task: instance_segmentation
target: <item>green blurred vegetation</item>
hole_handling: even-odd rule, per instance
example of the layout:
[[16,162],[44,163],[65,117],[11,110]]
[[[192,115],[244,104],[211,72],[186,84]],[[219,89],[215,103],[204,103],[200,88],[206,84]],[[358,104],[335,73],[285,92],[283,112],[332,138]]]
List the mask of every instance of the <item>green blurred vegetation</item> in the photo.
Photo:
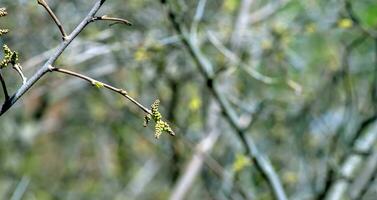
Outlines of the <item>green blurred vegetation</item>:
[[[117,94],[101,89],[97,89],[82,81],[59,74],[48,74],[33,87],[13,108],[0,118],[0,199],[10,199],[22,185],[27,184],[22,199],[168,199],[178,178],[185,170],[185,165],[195,152],[193,147],[213,129],[222,133],[209,157],[216,161],[228,178],[220,177],[210,165],[205,165],[186,199],[273,199],[269,189],[251,161],[243,155],[243,148],[226,121],[221,118],[214,127],[209,127],[212,97],[200,72],[173,29],[165,10],[158,0],[112,0],[105,3],[99,14],[125,18],[132,22],[133,26],[112,25],[101,21],[89,25],[63,54],[56,65],[79,71],[105,82],[127,90],[129,94],[148,107],[157,99],[161,100],[160,109],[178,136],[174,137],[163,134],[159,140],[154,139],[154,127],[143,128],[144,114],[135,106]],[[360,21],[356,25],[349,15],[342,0],[288,0],[268,18],[246,26],[241,34],[234,38],[241,0],[208,0],[203,17],[198,25],[198,38],[202,53],[211,61],[218,74],[216,80],[240,117],[240,122],[247,122],[252,115],[256,119],[247,131],[263,154],[268,156],[276,170],[290,199],[311,199],[323,189],[328,162],[339,164],[338,159],[350,150],[349,142],[362,122],[369,117],[377,115],[377,38],[362,31],[377,32],[377,4],[375,0],[352,1],[354,13]],[[7,7],[9,15],[0,19],[0,28],[8,28],[11,32],[0,39],[0,45],[7,44],[18,53],[27,78],[41,66],[61,40],[59,31],[44,9],[36,1],[18,0],[1,0],[0,7]],[[69,33],[88,12],[94,1],[72,0],[60,1],[48,0],[50,5]],[[179,13],[178,21],[188,27],[192,26],[198,1],[172,0],[173,7]],[[11,70],[2,70],[9,90],[14,92],[21,84],[18,75]],[[249,12],[250,17],[261,8],[276,1],[255,0]],[[220,41],[223,47],[231,51],[231,57],[211,41],[211,36]],[[377,184],[373,183],[365,196],[375,196]],[[377,131],[372,124],[367,131]],[[371,151],[376,149],[376,140]],[[0,99],[5,99],[1,92]]]

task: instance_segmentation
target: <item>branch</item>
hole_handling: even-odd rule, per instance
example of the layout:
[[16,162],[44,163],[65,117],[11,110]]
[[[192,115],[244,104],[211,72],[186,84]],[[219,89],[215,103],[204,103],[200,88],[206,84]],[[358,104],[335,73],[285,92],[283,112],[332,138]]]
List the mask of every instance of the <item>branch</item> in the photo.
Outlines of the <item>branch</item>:
[[17,185],[16,189],[12,195],[11,200],[18,200],[23,199],[23,195],[24,196],[27,189],[30,183],[30,178],[26,176],[23,176],[19,183]]
[[273,78],[262,74],[256,70],[254,66],[248,66],[243,62],[241,58],[240,58],[223,44],[221,42],[211,31],[207,31],[208,38],[210,43],[221,53],[226,57],[228,58],[230,62],[233,66],[231,67],[241,65],[240,66],[240,68],[245,71],[253,78],[258,81],[260,81],[265,84],[275,84],[280,83],[278,79],[277,78]]
[[278,176],[272,166],[268,159],[263,156],[259,154],[256,146],[252,140],[248,140],[243,129],[239,126],[238,121],[237,113],[231,106],[228,100],[225,95],[221,92],[220,88],[216,85],[214,80],[215,76],[213,69],[212,63],[201,53],[199,47],[195,46],[192,41],[195,41],[195,39],[190,38],[186,31],[185,32],[185,27],[181,26],[177,20],[177,16],[176,15],[167,4],[166,0],[161,0],[161,3],[166,6],[168,13],[169,19],[173,26],[173,27],[178,34],[181,35],[181,39],[184,45],[197,66],[202,75],[205,79],[207,83],[207,87],[220,105],[226,119],[236,133],[242,144],[245,148],[246,152],[249,157],[255,164],[258,170],[261,174],[263,178],[267,183],[274,195],[275,199],[282,200],[286,200],[287,197]]
[[49,69],[52,72],[58,72],[79,78],[90,83],[98,88],[105,88],[117,93],[121,95],[133,103],[146,113],[145,119],[144,126],[147,126],[149,121],[153,119],[156,125],[155,126],[155,137],[158,139],[163,132],[166,132],[172,136],[175,136],[175,134],[168,123],[164,121],[163,121],[161,113],[158,111],[159,101],[160,100],[156,100],[152,105],[150,110],[137,101],[135,99],[128,95],[127,91],[123,89],[117,88],[113,86],[94,79],[85,75],[65,69],[50,66]]
[[22,66],[18,63],[17,63],[13,65],[13,69],[18,73],[22,80],[22,84],[24,85],[26,83],[27,79],[23,73],[22,70]]
[[63,41],[60,45],[55,51],[55,52],[39,70],[24,84],[2,105],[0,112],[0,117],[13,106],[18,100],[20,98],[41,78],[48,72],[49,72],[50,68],[53,64],[60,56],[69,45],[79,34],[88,24],[92,22],[92,19],[103,4],[106,0],[97,0],[93,7],[87,15],[82,21],[67,38],[67,39]]
[[[333,175],[333,181],[328,191],[321,199],[340,199],[344,198],[346,192],[350,190],[349,186],[350,184],[349,180],[354,179],[359,176],[356,173],[363,161],[363,156],[354,154],[350,150],[350,153],[343,157],[341,164],[337,169],[337,170],[333,172],[336,175]],[[361,149],[364,151],[372,151],[372,150],[377,139],[376,134],[376,125],[375,125],[369,129],[366,134],[357,141],[359,145],[355,143],[355,145],[348,148],[355,149]],[[362,171],[366,170],[361,169]]]
[[65,69],[54,67],[53,68],[51,65],[50,70],[54,72],[58,72],[72,76],[79,78],[90,83],[94,86],[98,87],[99,88],[103,87],[117,93],[121,95],[129,100],[137,106],[147,114],[152,114],[151,110],[150,110],[137,101],[135,99],[128,95],[127,91],[123,89],[117,88],[108,84],[102,82],[94,79],[92,78],[79,73],[75,72]]
[[110,17],[106,15],[104,15],[102,16],[93,17],[92,20],[93,21],[101,21],[99,20],[106,21],[111,21],[115,23],[109,24],[111,25],[109,26],[114,25],[118,23],[124,24],[130,26],[132,25],[132,23],[125,19],[120,18]]
[[9,98],[10,98],[8,93],[5,81],[3,78],[3,77],[1,73],[1,70],[0,72],[0,80],[3,90],[6,102]]
[[371,96],[372,104],[374,105],[374,109],[377,114],[377,37],[375,38],[374,39],[374,68],[373,81],[371,87]]
[[207,3],[207,0],[199,0],[196,10],[194,18],[191,25],[191,31],[190,29],[191,34],[196,36],[198,32],[199,23],[200,23],[204,15],[205,8]]
[[220,136],[221,132],[216,124],[220,115],[220,111],[215,107],[213,103],[209,106],[210,113],[208,111],[209,117],[208,115],[209,121],[207,125],[210,131],[195,147],[193,147],[194,151],[192,156],[178,180],[173,189],[169,199],[172,200],[182,200],[187,194],[194,183],[195,179],[199,174],[202,168],[206,161],[208,155],[212,150]]
[[360,20],[359,18],[354,11],[353,8],[352,4],[350,0],[345,0],[345,6],[347,13],[348,14],[350,18],[357,27],[364,33],[370,36],[370,37],[377,38],[377,32],[374,31],[367,28],[362,25]]
[[[377,114],[374,114],[374,115],[363,120],[358,127],[355,133],[355,134],[348,143],[347,145],[349,149],[346,153],[347,154],[342,155],[340,159],[340,167],[341,165],[343,169],[347,164],[347,160],[352,157],[355,153],[357,143],[364,139],[363,134],[372,124],[376,122],[377,118]],[[326,172],[326,179],[324,185],[324,187],[316,197],[315,199],[319,200],[324,199],[328,196],[332,188],[334,188],[338,179],[337,175],[338,173],[337,169],[331,168]],[[376,139],[374,138],[368,137],[364,137],[374,141],[372,142],[374,143]],[[370,134],[375,134],[372,130]]]
[[377,121],[377,113],[376,113],[371,116],[363,120],[360,124],[356,131],[355,135],[353,135],[351,139],[348,143],[347,146],[354,146],[357,142],[357,141],[362,135],[365,130],[371,125]]
[[67,40],[68,38],[66,37],[68,37],[60,21],[48,5],[45,0],[37,0],[40,5],[44,7],[55,23],[58,27],[62,35],[63,40]]
[[377,151],[376,149],[372,155],[371,155],[366,163],[364,168],[361,170],[360,174],[353,183],[350,188],[351,188],[350,195],[352,200],[353,199],[362,199],[362,198],[367,191],[372,185],[374,180],[377,175]]
[[[363,35],[355,39],[346,45],[342,57],[342,65],[336,73],[332,75],[331,79],[318,90],[315,94],[320,94],[326,88],[331,84],[335,84],[332,80],[340,81],[340,80],[344,79],[344,72],[349,66],[349,58],[352,54],[355,49],[364,42],[366,38],[364,33]],[[328,168],[325,172],[325,179],[323,188],[317,195],[314,199],[324,199],[328,193],[331,187],[336,180],[336,171],[329,165]],[[363,120],[360,124],[358,128],[355,133],[347,144],[347,146],[352,147],[361,136],[365,129],[377,119],[377,115],[376,114]],[[343,132],[340,128],[330,140],[330,146],[329,153],[337,152],[339,145],[339,140]],[[305,107],[308,109],[312,109],[310,107],[306,107],[314,103],[317,98],[311,100],[307,102]],[[340,163],[342,163],[347,157],[347,156],[352,151],[348,151],[345,155],[342,156]],[[319,95],[313,95],[315,97]],[[346,118],[342,119],[346,121]]]

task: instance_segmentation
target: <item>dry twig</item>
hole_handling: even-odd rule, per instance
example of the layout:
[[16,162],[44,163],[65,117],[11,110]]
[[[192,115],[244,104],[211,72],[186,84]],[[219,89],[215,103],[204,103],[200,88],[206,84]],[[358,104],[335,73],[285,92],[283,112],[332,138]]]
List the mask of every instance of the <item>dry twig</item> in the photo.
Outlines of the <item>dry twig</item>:
[[254,162],[258,170],[261,174],[263,178],[268,184],[275,198],[279,200],[286,200],[287,197],[278,176],[276,172],[267,158],[259,153],[257,148],[253,141],[248,139],[245,134],[244,130],[239,126],[237,114],[226,97],[215,83],[215,75],[212,64],[194,43],[193,41],[196,41],[196,38],[192,38],[192,35],[188,35],[186,28],[181,25],[177,20],[176,14],[167,3],[165,0],[161,0],[161,3],[166,7],[170,21],[174,29],[181,37],[182,41],[198,68],[200,72],[205,79],[208,87],[215,99],[219,104],[226,119],[234,130],[246,150],[246,153],[250,159]]
[[61,32],[63,40],[67,40],[68,38],[68,37],[62,25],[62,24],[58,18],[54,13],[46,2],[45,0],[38,0],[38,4],[39,4],[44,7],[55,23],[59,29],[60,33]]

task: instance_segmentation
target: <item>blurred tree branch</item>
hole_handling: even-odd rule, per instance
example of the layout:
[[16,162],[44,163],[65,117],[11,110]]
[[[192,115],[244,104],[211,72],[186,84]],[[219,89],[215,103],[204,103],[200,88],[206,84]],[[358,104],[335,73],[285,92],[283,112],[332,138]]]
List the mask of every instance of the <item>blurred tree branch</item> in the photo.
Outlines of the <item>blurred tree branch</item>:
[[372,154],[369,157],[369,158],[364,167],[361,171],[359,176],[355,178],[355,179],[350,187],[351,191],[349,192],[350,194],[351,199],[357,200],[362,198],[370,187],[372,187],[373,180],[376,178],[377,174],[377,150],[374,150]]
[[373,38],[377,38],[377,32],[371,29],[365,28],[361,22],[359,18],[356,14],[353,9],[353,6],[351,0],[345,0],[345,8],[347,12],[347,13],[355,25],[363,32],[369,36]]
[[[104,87],[120,94],[136,105],[146,113],[145,119],[146,125],[152,118],[155,123],[155,137],[158,139],[162,132],[166,132],[171,135],[175,135],[169,124],[162,119],[162,115],[158,110],[159,99],[155,101],[150,110],[130,96],[128,95],[126,91],[98,81],[87,76],[68,70],[54,67],[52,66],[69,45],[79,34],[88,25],[92,22],[98,21],[100,20],[111,21],[115,23],[122,23],[128,25],[132,24],[127,20],[119,18],[109,17],[106,15],[99,17],[95,16],[97,12],[102,6],[105,0],[98,0],[87,15],[69,36],[67,35],[60,21],[44,0],[38,0],[37,2],[45,8],[59,29],[63,37],[63,41],[52,56],[47,61],[27,82],[23,74],[20,64],[16,63],[18,59],[18,55],[17,52],[12,52],[5,44],[4,48],[4,52],[10,55],[5,54],[5,59],[3,62],[6,67],[9,63],[13,64],[13,68],[19,73],[23,80],[23,85],[17,90],[15,94],[10,97],[7,93],[4,81],[1,81],[5,94],[5,101],[1,108],[0,115],[2,115],[25,93],[43,76],[49,72],[55,71],[73,76],[87,81],[98,87]],[[7,15],[4,11],[2,16]]]
[[176,32],[181,35],[182,41],[188,51],[198,67],[202,75],[206,79],[207,86],[212,93],[214,97],[219,104],[225,117],[232,127],[241,141],[243,145],[246,150],[246,153],[255,164],[258,170],[262,175],[262,176],[268,184],[275,198],[276,199],[283,200],[287,199],[285,192],[276,173],[271,164],[266,157],[262,156],[258,151],[256,146],[252,140],[248,140],[243,129],[239,126],[238,121],[237,113],[231,106],[227,99],[217,86],[215,82],[215,75],[212,64],[200,51],[199,47],[195,45],[193,41],[196,41],[196,38],[193,38],[193,35],[188,35],[186,28],[181,25],[177,20],[177,16],[175,12],[171,8],[169,4],[164,0],[160,0],[167,10],[169,19]]

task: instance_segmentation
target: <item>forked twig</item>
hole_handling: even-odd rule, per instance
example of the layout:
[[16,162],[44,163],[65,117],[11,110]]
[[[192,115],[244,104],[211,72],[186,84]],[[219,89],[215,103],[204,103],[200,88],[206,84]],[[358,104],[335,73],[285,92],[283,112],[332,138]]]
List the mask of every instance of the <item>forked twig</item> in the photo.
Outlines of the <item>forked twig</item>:
[[147,114],[152,114],[151,110],[150,110],[137,101],[135,99],[128,95],[127,91],[123,89],[117,88],[108,84],[102,82],[95,79],[82,74],[65,69],[57,67],[50,66],[50,71],[54,72],[58,72],[72,76],[79,78],[88,82],[94,86],[100,88],[102,87],[108,89],[117,93],[121,95],[129,100],[137,106]]
[[13,69],[18,73],[22,80],[22,85],[24,85],[26,83],[27,79],[23,73],[22,71],[22,67],[19,63],[15,63],[17,64],[13,65]]
[[240,126],[238,122],[238,117],[236,112],[230,104],[227,98],[214,81],[215,77],[212,64],[206,56],[200,52],[200,48],[195,44],[193,42],[192,36],[187,34],[186,27],[177,21],[177,16],[173,9],[168,4],[165,0],[159,1],[164,5],[171,23],[176,32],[181,36],[181,40],[186,49],[194,61],[203,77],[206,79],[208,89],[210,90],[215,99],[219,104],[227,121],[234,130],[236,134],[245,148],[247,154],[254,163],[271,190],[276,200],[286,200],[288,199],[279,177],[278,177],[277,173],[268,159],[259,153],[257,147],[252,140],[247,137],[244,131]]
[[115,22],[109,25],[111,26],[119,23],[124,24],[130,26],[132,25],[132,23],[125,19],[113,17],[110,17],[106,15],[102,15],[104,16],[97,16],[92,18],[92,21],[101,21],[99,20],[106,21],[110,21]]
[[105,88],[117,93],[121,95],[130,101],[137,106],[146,113],[145,119],[144,126],[147,126],[148,122],[153,119],[156,125],[155,126],[155,137],[158,139],[162,133],[162,132],[166,132],[170,134],[171,136],[175,136],[176,135],[174,131],[170,128],[170,125],[166,122],[162,120],[162,116],[158,109],[159,100],[157,100],[152,104],[151,109],[151,110],[147,108],[130,96],[128,94],[126,90],[119,88],[113,86],[102,82],[88,76],[66,69],[50,66],[49,67],[49,71],[52,72],[58,72],[78,78],[88,82],[94,86],[98,88]]

